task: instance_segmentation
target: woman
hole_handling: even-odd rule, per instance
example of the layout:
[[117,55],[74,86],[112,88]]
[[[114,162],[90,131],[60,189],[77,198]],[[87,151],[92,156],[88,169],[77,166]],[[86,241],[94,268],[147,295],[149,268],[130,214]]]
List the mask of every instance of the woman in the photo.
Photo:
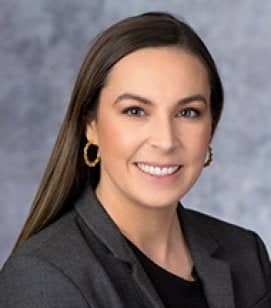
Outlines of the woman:
[[271,267],[264,244],[255,233],[185,208],[178,202],[194,184],[203,169],[211,163],[213,154],[210,144],[221,114],[223,103],[223,89],[214,61],[202,41],[188,25],[169,14],[154,12],[128,18],[114,25],[98,36],[83,63],[76,82],[69,107],[32,208],[12,254],[6,263],[0,276],[0,307],[7,307],[162,307],[213,307],[264,308],[271,307]]

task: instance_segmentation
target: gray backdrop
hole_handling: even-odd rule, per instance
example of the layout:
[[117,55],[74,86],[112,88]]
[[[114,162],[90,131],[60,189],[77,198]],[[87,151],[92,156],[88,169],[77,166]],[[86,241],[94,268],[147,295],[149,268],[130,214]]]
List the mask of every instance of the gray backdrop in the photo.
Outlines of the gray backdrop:
[[226,96],[224,115],[213,143],[215,159],[212,166],[204,170],[202,177],[196,186],[184,200],[185,206],[199,209],[218,217],[257,231],[263,238],[270,252],[271,248],[270,220],[271,216],[270,166],[271,148],[270,131],[271,101],[271,38],[271,1],[239,0],[216,1],[206,0],[147,1],[93,0],[0,0],[0,68],[0,135],[1,139],[0,158],[0,268],[8,255],[28,212],[64,114],[79,65],[92,37],[106,26],[126,16],[150,10],[166,10],[184,17],[203,38],[217,62],[224,83]]

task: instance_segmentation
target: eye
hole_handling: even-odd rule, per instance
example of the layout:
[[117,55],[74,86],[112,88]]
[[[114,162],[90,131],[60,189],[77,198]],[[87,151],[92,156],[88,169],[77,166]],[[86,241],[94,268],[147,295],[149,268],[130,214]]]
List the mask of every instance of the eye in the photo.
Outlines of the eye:
[[196,109],[192,108],[186,108],[182,110],[179,113],[181,117],[192,118],[196,118],[200,116],[200,111]]
[[123,114],[128,114],[126,115],[140,117],[145,115],[145,111],[141,108],[136,106],[131,107],[127,108],[122,111]]

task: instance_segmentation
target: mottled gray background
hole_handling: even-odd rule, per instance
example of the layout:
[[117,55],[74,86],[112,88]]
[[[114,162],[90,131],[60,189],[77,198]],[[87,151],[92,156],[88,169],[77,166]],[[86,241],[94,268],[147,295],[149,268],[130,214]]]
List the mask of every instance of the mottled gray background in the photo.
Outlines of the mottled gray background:
[[0,268],[6,258],[16,238],[30,207],[31,203],[47,161],[68,102],[73,84],[79,65],[91,39],[100,30],[123,17],[151,10],[166,10],[184,17],[198,32],[209,47],[217,62],[224,82],[226,95],[224,115],[213,144],[214,148],[215,160],[211,167],[205,170],[198,184],[185,199],[186,206],[196,208],[221,218],[254,230],[260,233],[271,253],[271,235],[269,231],[271,216],[270,166],[271,148],[270,134],[271,98],[271,37],[271,1],[239,0],[218,1],[214,0],[159,0],[155,1],[85,0],[0,0],[0,81],[0,142]]

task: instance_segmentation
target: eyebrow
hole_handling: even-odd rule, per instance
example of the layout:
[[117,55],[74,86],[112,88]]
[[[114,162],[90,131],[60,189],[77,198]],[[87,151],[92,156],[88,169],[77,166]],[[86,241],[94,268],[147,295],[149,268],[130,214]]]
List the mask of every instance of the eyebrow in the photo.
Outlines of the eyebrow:
[[[152,104],[154,103],[150,100],[146,98],[135,94],[129,93],[125,93],[120,95],[115,99],[114,104],[115,104],[123,100],[130,99],[135,100],[141,103],[146,104]],[[177,105],[183,105],[188,104],[194,101],[200,101],[207,105],[207,101],[205,97],[199,94],[198,94],[183,98],[177,101]]]

